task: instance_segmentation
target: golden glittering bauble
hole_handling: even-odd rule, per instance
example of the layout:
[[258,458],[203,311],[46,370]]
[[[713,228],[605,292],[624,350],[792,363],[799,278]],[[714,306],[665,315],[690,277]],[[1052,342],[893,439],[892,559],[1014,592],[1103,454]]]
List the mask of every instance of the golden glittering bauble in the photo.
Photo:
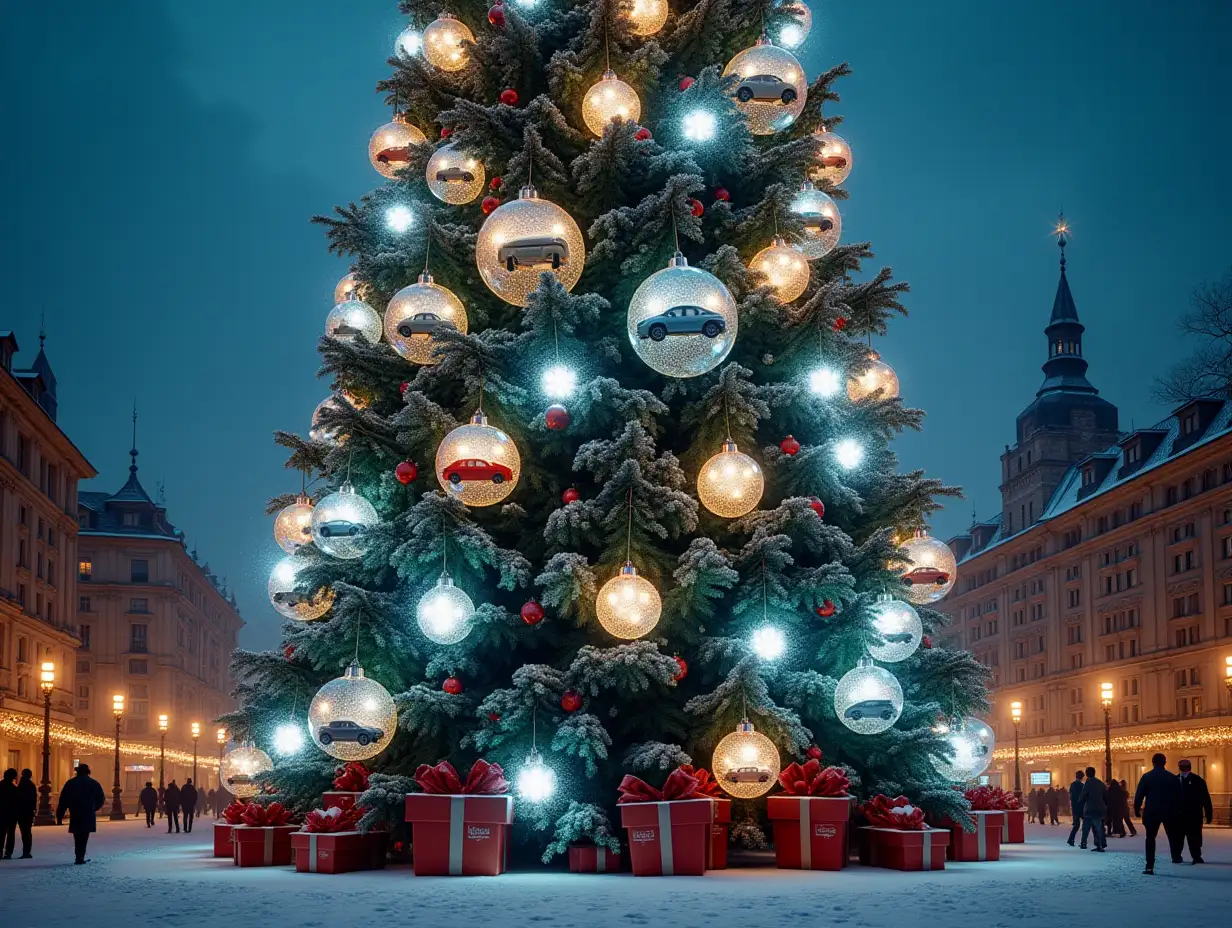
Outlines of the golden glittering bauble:
[[904,585],[903,597],[916,605],[926,605],[942,599],[952,588],[956,580],[957,566],[954,554],[947,544],[931,537],[924,532],[920,532],[898,549],[903,559],[912,562],[903,567],[901,581]]
[[476,158],[451,144],[445,144],[436,149],[428,161],[425,174],[428,187],[437,198],[449,204],[460,205],[474,200],[484,190],[485,172],[483,164]]
[[725,285],[713,275],[701,269],[689,267],[685,258],[678,253],[666,269],[655,272],[637,288],[628,306],[627,331],[635,351],[646,364],[663,375],[681,378],[697,376],[714,369],[729,353],[737,335],[738,319],[735,301]]
[[850,145],[841,136],[829,131],[822,131],[814,134],[813,138],[818,145],[817,159],[809,171],[809,178],[816,182],[823,182],[833,185],[839,185],[848,177],[852,169],[852,156]]
[[274,527],[275,540],[281,549],[289,554],[294,552],[303,545],[311,541],[311,520],[313,508],[311,501],[307,496],[301,495],[291,504],[283,508],[276,517]]
[[583,97],[582,112],[584,122],[593,134],[601,137],[609,123],[616,119],[628,122],[636,122],[641,116],[641,103],[636,91],[629,85],[618,79],[613,71],[609,70],[604,72],[601,79],[589,89]]
[[737,106],[746,116],[750,131],[756,135],[768,135],[787,128],[793,124],[803,110],[807,99],[807,85],[803,68],[795,57],[785,49],[774,46],[764,35],[755,45],[736,54],[726,66],[724,76],[734,75],[739,79],[731,91]]
[[889,365],[882,361],[876,352],[870,352],[867,364],[859,372],[849,375],[847,385],[848,396],[854,403],[871,396],[879,391],[878,399],[885,400],[896,398],[899,394],[900,383],[897,375]]
[[435,334],[445,329],[464,333],[468,332],[468,319],[461,301],[448,289],[435,283],[431,275],[425,272],[420,275],[417,283],[399,290],[390,301],[384,317],[385,339],[400,355],[413,363],[428,365],[437,363],[432,353]]
[[781,767],[781,762],[778,749],[768,737],[756,731],[751,723],[744,719],[734,731],[723,738],[715,748],[711,768],[714,777],[722,788],[733,797],[747,799],[759,797],[769,791],[777,780]]
[[352,299],[345,302],[335,305],[328,315],[325,327],[326,335],[345,341],[352,341],[361,334],[370,345],[379,343],[382,329],[380,317],[372,307],[359,299]]
[[378,128],[371,137],[368,150],[370,161],[375,169],[385,177],[391,178],[408,164],[413,146],[423,144],[427,141],[425,135],[415,126],[402,117],[396,117],[394,120]]
[[666,23],[669,13],[668,0],[630,0],[627,12],[631,31],[636,35],[642,37],[653,35],[660,31]]
[[264,776],[273,770],[273,764],[269,756],[263,751],[249,743],[234,748],[226,752],[220,764],[220,776],[228,792],[239,799],[251,799],[262,792]]
[[750,263],[750,270],[763,275],[768,283],[773,287],[779,300],[786,303],[794,300],[804,293],[809,283],[810,273],[808,262],[801,252],[787,243],[784,238],[776,235],[771,245],[758,252]]
[[312,700],[308,713],[309,736],[320,749],[332,757],[346,761],[358,761],[373,758],[387,747],[394,735],[397,723],[397,711],[389,692],[379,683],[367,677],[357,662],[351,662],[344,675],[323,685]]
[[710,458],[702,467],[698,477],[698,494],[700,500],[707,510],[721,517],[734,518],[745,515],[756,507],[762,496],[764,488],[763,473],[755,460],[738,450],[734,441],[729,439],[723,442],[722,450]]
[[424,56],[433,66],[445,71],[458,71],[465,67],[470,59],[470,54],[467,46],[474,43],[474,35],[468,27],[451,14],[444,13],[426,27],[422,36],[422,44]]
[[643,637],[656,626],[661,616],[662,603],[659,593],[649,581],[638,575],[635,567],[627,562],[621,569],[618,575],[608,580],[599,591],[596,601],[597,616],[602,627],[615,637],[629,640]]
[[828,195],[814,187],[811,182],[806,182],[791,202],[789,210],[802,224],[802,238],[796,246],[808,259],[813,260],[823,257],[833,249],[841,236],[842,224],[841,215],[835,203]]
[[367,534],[380,522],[376,510],[368,500],[356,492],[354,487],[349,481],[343,483],[337,491],[322,498],[314,508],[312,520],[312,534],[315,545],[322,552],[341,559],[359,559],[367,546]]
[[483,280],[492,291],[506,302],[523,307],[529,303],[529,295],[537,288],[542,272],[552,273],[566,290],[572,290],[581,275],[585,260],[585,248],[581,231],[571,216],[559,206],[538,196],[534,187],[522,187],[518,199],[504,203],[489,215],[480,229],[476,246],[476,263]]
[[300,621],[314,621],[323,617],[328,613],[335,600],[333,589],[326,587],[311,593],[296,590],[296,578],[302,562],[290,555],[280,560],[271,571],[267,589],[271,603],[277,612],[285,617]]
[[444,437],[437,451],[434,467],[439,483],[447,492],[471,507],[489,506],[503,501],[517,485],[521,470],[520,455],[516,445],[506,433],[489,425],[486,416],[476,411],[469,424],[457,427]]
[[340,279],[337,284],[334,293],[334,304],[344,303],[350,300],[359,298],[358,289],[358,281],[354,272],[349,272]]

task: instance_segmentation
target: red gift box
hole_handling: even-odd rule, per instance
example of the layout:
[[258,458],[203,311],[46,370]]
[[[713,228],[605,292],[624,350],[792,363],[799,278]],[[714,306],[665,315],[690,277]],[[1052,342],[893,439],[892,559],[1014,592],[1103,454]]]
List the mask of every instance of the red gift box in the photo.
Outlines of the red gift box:
[[506,794],[496,795],[412,793],[406,795],[405,819],[412,824],[413,868],[415,876],[450,875],[498,875],[505,871],[508,831],[513,819],[513,797]]
[[299,832],[292,834],[291,841],[296,871],[333,874],[385,868],[388,832],[373,831],[367,834],[353,831],[349,832],[319,833]]
[[635,876],[671,875],[704,875],[715,812],[714,800],[704,798],[621,804],[622,826],[628,831],[630,863]]
[[356,806],[362,793],[358,791],[328,791],[322,794],[322,809],[327,810],[333,808],[338,808],[346,810]]
[[1001,838],[1001,844],[1020,844],[1025,843],[1025,826],[1027,811],[1026,809],[1005,810],[1005,820],[1002,827]]
[[706,869],[726,869],[729,837],[729,829],[731,818],[731,800],[712,798],[714,815],[711,825]]
[[847,865],[847,833],[852,796],[828,797],[777,795],[767,799],[767,814],[773,822],[776,867],[784,869],[839,870]]
[[299,829],[299,825],[285,825],[264,827],[241,825],[232,829],[234,855],[233,860],[236,865],[242,867],[276,866],[292,864],[291,835]]
[[950,832],[944,829],[929,828],[910,830],[861,825],[859,858],[862,865],[907,871],[944,870],[946,856],[945,849],[950,839]]
[[595,845],[579,844],[568,847],[570,872],[581,873],[605,873],[620,872],[623,862],[623,856],[613,852],[608,848]]
[[234,858],[232,830],[235,826],[225,822],[214,822],[213,827],[213,858]]
[[1006,813],[1002,811],[971,810],[968,814],[974,818],[976,826],[974,832],[967,832],[958,824],[947,818],[941,823],[950,831],[951,839],[947,849],[948,859],[960,862],[997,861],[1000,857],[1000,841]]

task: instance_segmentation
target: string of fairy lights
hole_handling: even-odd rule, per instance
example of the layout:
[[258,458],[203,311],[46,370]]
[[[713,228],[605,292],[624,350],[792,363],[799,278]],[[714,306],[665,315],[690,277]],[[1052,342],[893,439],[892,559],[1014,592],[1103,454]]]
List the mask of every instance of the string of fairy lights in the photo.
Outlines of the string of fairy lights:
[[[111,753],[115,747],[115,740],[110,737],[96,735],[53,721],[49,728],[50,743],[67,746],[88,752]],[[0,732],[16,740],[35,742],[40,742],[43,736],[43,720],[39,717],[0,708]],[[120,740],[120,754],[145,758],[158,757],[160,752],[159,745]],[[181,764],[192,764],[195,756],[191,753],[172,748],[165,751],[166,758]]]
[[[1232,745],[1232,725],[1219,725],[1198,728],[1112,736],[1110,740],[1111,749],[1120,752],[1148,752],[1205,747]],[[1026,760],[1046,760],[1063,757],[1102,755],[1105,749],[1105,741],[1101,738],[1019,746],[1019,758]],[[1014,762],[1014,748],[1002,748],[995,751],[994,760],[1001,762]]]

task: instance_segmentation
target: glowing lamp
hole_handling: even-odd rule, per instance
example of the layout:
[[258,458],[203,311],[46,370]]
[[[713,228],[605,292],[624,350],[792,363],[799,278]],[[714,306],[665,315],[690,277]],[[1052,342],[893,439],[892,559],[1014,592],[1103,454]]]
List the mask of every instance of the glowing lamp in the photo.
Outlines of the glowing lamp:
[[465,592],[455,586],[453,580],[447,573],[443,573],[434,587],[421,598],[417,606],[416,613],[418,626],[425,636],[437,644],[450,645],[461,641],[468,636],[473,627],[474,607],[472,600]]
[[121,694],[114,694],[112,698],[112,707],[113,715],[118,719],[123,715],[125,702],[125,697]]
[[835,447],[835,457],[839,465],[845,470],[851,470],[857,467],[864,459],[864,450],[861,444],[853,439],[843,439]]
[[225,745],[228,740],[228,733],[226,728],[218,728],[216,731],[216,740],[219,745]]
[[385,224],[389,230],[397,234],[402,234],[412,227],[414,223],[414,215],[409,207],[400,204],[389,207],[385,213]]
[[1102,706],[1106,709],[1111,707],[1113,700],[1113,695],[1114,685],[1110,682],[1102,682],[1100,686]]
[[763,626],[753,632],[750,643],[755,653],[764,660],[773,660],[782,656],[786,649],[786,641],[784,635],[779,629],[772,626]]
[[395,54],[412,57],[420,53],[423,47],[423,39],[419,31],[412,26],[407,26],[398,36],[395,42]]
[[1019,701],[1013,701],[1011,704],[1011,718],[1016,727],[1021,722],[1022,712],[1022,703]]
[[697,109],[686,114],[683,119],[683,129],[685,137],[691,141],[700,142],[710,141],[714,138],[716,131],[716,120],[713,114],[705,110]]
[[809,376],[809,386],[812,393],[824,398],[828,398],[837,394],[841,388],[841,379],[839,373],[832,368],[822,367],[813,370]]
[[545,765],[536,749],[532,751],[525,765],[519,773],[517,779],[517,789],[521,799],[534,803],[539,803],[551,798],[556,789],[557,779],[555,772]]
[[54,690],[55,684],[55,667],[54,662],[48,661],[43,661],[40,666],[40,688],[45,694],[49,694]]
[[194,740],[199,739],[201,732],[201,724],[198,722],[193,722],[190,726],[191,735]]
[[160,714],[158,717],[158,727],[160,732],[164,733],[168,730],[169,718],[167,714]]
[[292,723],[284,723],[277,728],[274,735],[273,743],[275,751],[282,756],[290,756],[298,753],[304,747],[304,738],[302,729],[299,725]]
[[544,371],[541,380],[542,389],[545,395],[554,399],[566,399],[571,397],[576,387],[576,373],[569,367],[559,364],[555,364]]

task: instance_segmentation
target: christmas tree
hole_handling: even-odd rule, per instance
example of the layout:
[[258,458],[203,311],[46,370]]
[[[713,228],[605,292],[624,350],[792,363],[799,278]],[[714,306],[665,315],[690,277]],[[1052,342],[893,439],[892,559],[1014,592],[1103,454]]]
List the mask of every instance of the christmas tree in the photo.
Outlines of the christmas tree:
[[[656,784],[679,763],[709,768],[739,804],[734,833],[755,845],[779,767],[810,752],[847,769],[857,795],[903,794],[932,812],[962,814],[961,781],[992,745],[947,722],[984,709],[984,671],[968,654],[932,648],[927,634],[944,617],[926,608],[955,582],[949,549],[917,533],[951,488],[918,472],[899,473],[890,440],[923,419],[899,400],[897,377],[870,349],[898,314],[907,288],[885,268],[868,274],[870,244],[842,242],[840,208],[853,153],[835,130],[839,64],[808,82],[791,49],[808,33],[809,9],[793,0],[602,0],[487,3],[403,0],[409,22],[381,85],[395,118],[372,137],[369,157],[386,182],[322,222],[333,250],[352,259],[319,347],[334,393],[317,409],[309,438],[279,432],[292,468],[317,475],[314,504],[290,495],[270,503],[288,557],[271,578],[271,597],[287,621],[282,652],[236,654],[239,710],[223,720],[237,738],[283,748],[270,777],[282,800],[309,809],[329,783],[337,759],[369,759],[368,821],[399,821],[416,766],[448,758],[463,771],[477,756],[502,765],[520,789],[518,843],[546,860],[580,839],[617,847],[616,787],[626,773]],[[307,714],[311,745],[293,753]]]

